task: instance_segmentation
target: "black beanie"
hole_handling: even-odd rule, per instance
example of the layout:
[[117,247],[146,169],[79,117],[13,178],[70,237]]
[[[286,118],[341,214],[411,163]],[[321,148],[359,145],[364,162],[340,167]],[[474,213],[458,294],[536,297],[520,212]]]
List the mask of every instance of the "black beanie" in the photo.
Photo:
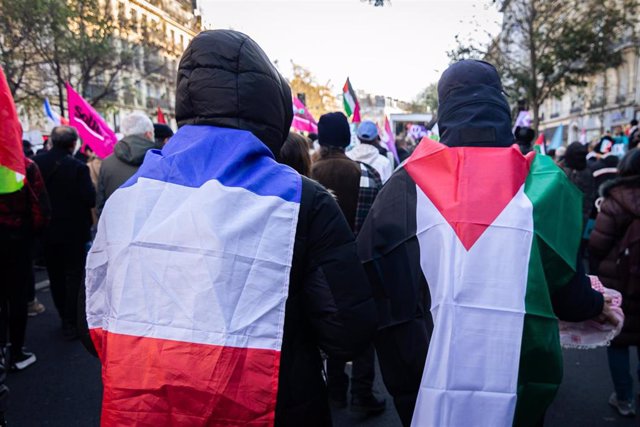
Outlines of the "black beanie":
[[351,138],[349,123],[345,115],[341,112],[332,112],[321,116],[318,123],[318,143],[323,146],[331,146],[345,148],[350,144]]
[[171,138],[174,134],[173,130],[168,126],[169,125],[156,123],[154,125],[154,137],[160,139]]

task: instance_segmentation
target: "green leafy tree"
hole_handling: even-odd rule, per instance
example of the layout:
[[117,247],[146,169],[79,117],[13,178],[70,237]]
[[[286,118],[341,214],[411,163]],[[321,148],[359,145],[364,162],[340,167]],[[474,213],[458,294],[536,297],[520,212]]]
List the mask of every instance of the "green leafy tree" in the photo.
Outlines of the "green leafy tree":
[[32,42],[35,34],[47,25],[47,11],[46,4],[48,0],[0,0],[0,64],[4,70],[12,94],[16,102],[25,101],[38,92],[38,88],[31,87],[26,84],[37,72],[43,61],[36,53]]
[[637,0],[570,0],[560,1],[538,0],[506,0],[496,3],[503,13],[503,24],[501,33],[487,46],[475,46],[471,43],[460,43],[457,49],[448,54],[452,60],[467,58],[481,58],[493,63],[501,73],[506,88],[518,98],[525,98],[531,109],[534,129],[538,127],[540,106],[547,99],[561,96],[572,87],[581,87],[587,84],[588,78],[611,67],[617,67],[623,60],[622,52],[624,47],[635,40],[634,28],[637,22]]

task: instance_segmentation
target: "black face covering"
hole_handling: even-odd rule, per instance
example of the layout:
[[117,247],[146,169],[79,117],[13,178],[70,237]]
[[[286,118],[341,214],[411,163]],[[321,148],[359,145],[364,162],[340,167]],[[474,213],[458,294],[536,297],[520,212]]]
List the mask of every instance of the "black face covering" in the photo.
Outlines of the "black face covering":
[[496,70],[491,64],[482,61],[464,60],[450,66],[443,74],[438,85],[439,102],[438,113],[438,126],[440,134],[440,142],[450,146],[508,147],[515,143],[511,128],[511,116],[509,106],[503,93],[500,79]]

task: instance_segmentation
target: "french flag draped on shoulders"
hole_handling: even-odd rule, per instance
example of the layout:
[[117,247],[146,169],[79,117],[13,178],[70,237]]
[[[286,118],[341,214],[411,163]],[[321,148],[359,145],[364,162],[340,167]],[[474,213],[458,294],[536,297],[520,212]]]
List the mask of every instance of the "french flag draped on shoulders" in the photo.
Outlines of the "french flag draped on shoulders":
[[209,126],[183,126],[162,150],[150,150],[138,172],[109,198],[99,222],[97,235],[88,257],[86,286],[88,326],[101,361],[103,389],[102,426],[156,426],[177,425],[200,426],[273,425],[275,410],[285,310],[301,194],[301,177],[291,169],[276,162],[267,147],[250,132]]

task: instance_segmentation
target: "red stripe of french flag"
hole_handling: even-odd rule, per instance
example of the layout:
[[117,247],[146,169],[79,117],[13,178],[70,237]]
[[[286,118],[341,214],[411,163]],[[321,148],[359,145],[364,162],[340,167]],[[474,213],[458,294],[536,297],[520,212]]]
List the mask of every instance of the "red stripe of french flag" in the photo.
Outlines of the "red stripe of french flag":
[[[91,336],[99,352],[100,359],[108,363],[103,369],[103,403],[101,421],[102,426],[166,426],[170,425],[213,426],[248,425],[255,426],[273,425],[275,411],[280,352],[274,350],[230,347],[201,344],[112,333],[101,329],[91,329]],[[265,370],[264,366],[274,366],[275,370]]]

